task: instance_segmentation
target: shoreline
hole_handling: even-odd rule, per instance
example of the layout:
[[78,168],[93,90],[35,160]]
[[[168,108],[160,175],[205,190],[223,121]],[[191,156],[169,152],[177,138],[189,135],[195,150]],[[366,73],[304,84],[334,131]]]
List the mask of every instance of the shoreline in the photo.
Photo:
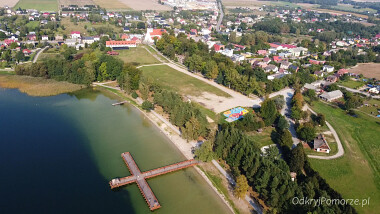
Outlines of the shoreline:
[[[188,142],[177,134],[172,134],[169,129],[173,129],[167,125],[168,121],[161,117],[162,118],[155,116],[156,112],[152,110],[151,112],[146,112],[137,106],[128,99],[128,104],[132,105],[135,108],[147,118],[162,134],[166,136],[166,137],[179,151],[186,159],[193,159],[193,155],[191,152],[191,147],[195,146],[195,142]],[[193,167],[198,173],[209,185],[219,197],[232,213],[236,213],[232,207],[223,194],[220,193],[205,174],[202,170],[197,167]],[[104,89],[122,99],[124,99],[120,95],[108,89],[115,89],[113,88],[109,88],[102,85],[98,84],[93,87],[100,87]],[[134,100],[137,102],[139,100]],[[176,130],[171,130],[174,131]]]

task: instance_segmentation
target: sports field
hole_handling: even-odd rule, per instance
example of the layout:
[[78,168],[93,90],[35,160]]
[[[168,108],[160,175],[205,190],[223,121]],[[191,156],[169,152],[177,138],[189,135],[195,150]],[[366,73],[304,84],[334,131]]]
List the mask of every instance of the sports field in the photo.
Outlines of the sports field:
[[19,8],[20,7],[23,9],[35,9],[41,11],[58,11],[58,4],[57,0],[21,0],[16,4],[15,8]]
[[356,111],[358,115],[358,118],[347,115],[342,109],[332,107],[320,102],[315,102],[312,108],[318,113],[322,113],[326,116],[326,120],[330,122],[337,132],[343,144],[345,152],[344,156],[340,158],[332,160],[325,160],[309,159],[312,165],[332,187],[342,194],[343,198],[350,199],[362,199],[370,197],[372,202],[367,206],[354,206],[361,213],[376,213],[380,208],[380,146],[379,142],[380,136],[380,125],[379,120],[364,114]]

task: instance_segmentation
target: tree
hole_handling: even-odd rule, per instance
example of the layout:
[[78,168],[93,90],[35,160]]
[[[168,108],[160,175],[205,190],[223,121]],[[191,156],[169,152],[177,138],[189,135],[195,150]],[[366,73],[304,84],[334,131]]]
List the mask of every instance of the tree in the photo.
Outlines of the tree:
[[108,79],[107,68],[107,64],[108,63],[104,62],[100,65],[99,70],[99,72],[97,80],[100,81],[106,80]]
[[308,90],[303,94],[310,99],[310,102],[316,101],[317,99],[316,95],[315,90],[310,89]]
[[302,144],[298,144],[292,151],[291,149],[289,160],[289,167],[291,171],[296,172],[300,171],[303,169],[305,161],[305,156]]
[[284,130],[280,132],[280,134],[278,142],[281,147],[286,146],[290,148],[292,147],[293,143],[292,136],[289,130]]
[[277,123],[276,127],[277,127],[279,131],[282,131],[289,128],[289,124],[287,120],[286,120],[284,116],[280,115],[279,115],[277,119]]
[[146,110],[146,111],[150,112],[154,107],[153,103],[150,102],[146,100],[146,102],[145,100],[142,104],[142,109]]
[[285,104],[285,100],[283,95],[280,95],[273,98],[273,99],[275,103],[276,107],[277,110],[281,110]]
[[348,98],[345,103],[345,109],[348,110],[359,107],[359,106],[363,104],[363,100],[358,96],[354,95],[349,97]]
[[261,107],[260,110],[261,115],[263,118],[266,126],[269,126],[273,124],[277,116],[277,111],[275,103],[272,99],[266,98],[263,102]]
[[319,113],[318,114],[315,119],[316,123],[321,126],[324,126],[325,124],[325,116],[323,114]]
[[297,134],[300,139],[305,141],[307,142],[311,142],[316,136],[316,130],[313,125],[312,123],[305,123],[301,125],[297,128]]
[[211,161],[213,158],[214,160],[213,145],[212,141],[204,141],[201,146],[195,152],[195,154],[196,158],[202,161],[207,162]]
[[25,59],[25,57],[22,51],[19,51],[17,52],[15,57],[18,63],[21,61],[24,61]]
[[248,182],[246,177],[243,175],[239,175],[236,180],[236,185],[234,189],[234,194],[239,198],[244,198],[249,188]]

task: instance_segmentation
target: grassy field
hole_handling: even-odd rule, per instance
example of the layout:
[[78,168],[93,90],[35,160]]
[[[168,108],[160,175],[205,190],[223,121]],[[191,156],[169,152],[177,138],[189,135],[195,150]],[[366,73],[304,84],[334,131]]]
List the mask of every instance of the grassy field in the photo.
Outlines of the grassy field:
[[40,11],[58,11],[58,4],[57,0],[20,0],[15,6],[15,8],[19,8],[20,7],[23,9],[36,9]]
[[83,88],[85,86],[70,83],[66,82],[59,82],[54,80],[34,77],[25,76],[11,75],[0,75],[0,87],[7,88],[18,88],[21,92],[26,93],[31,96],[51,96],[75,91]]
[[253,140],[258,146],[260,148],[264,146],[269,146],[267,145],[276,144],[272,141],[271,134],[274,130],[275,129],[271,127],[267,127],[263,129],[263,132],[259,133],[255,131],[250,133],[249,134],[249,138]]
[[[80,31],[82,34],[82,36],[90,36],[91,34],[87,31],[85,26],[87,26],[87,29],[101,27],[108,27],[112,28],[113,32],[117,33],[117,32],[121,33],[122,32],[122,28],[120,26],[119,28],[114,25],[107,23],[95,23],[93,24],[89,22],[77,22],[76,26],[73,22],[71,22],[69,17],[64,17],[66,18],[62,18],[61,22],[62,26],[63,24],[65,28],[63,31],[61,28],[58,29],[60,34],[64,34],[66,35],[70,34],[73,31]],[[96,33],[94,32],[93,34],[95,35]]]
[[127,63],[131,63],[134,62],[140,64],[138,65],[151,64],[157,64],[161,62],[158,60],[150,54],[149,53],[148,51],[141,46],[137,47],[126,50],[118,50],[119,54],[117,57]]
[[40,26],[40,25],[39,21],[31,21],[25,25],[30,31],[34,31],[36,28]]
[[376,213],[380,208],[380,175],[379,169],[380,165],[380,147],[379,143],[380,135],[380,124],[378,120],[358,112],[358,118],[347,115],[343,110],[329,106],[320,102],[314,102],[313,108],[317,113],[322,113],[326,116],[326,120],[330,122],[337,132],[343,144],[345,152],[344,156],[340,158],[332,160],[323,160],[309,159],[312,165],[332,187],[342,194],[344,198],[362,199],[370,197],[372,202],[369,206],[356,206],[355,208],[361,213]]
[[153,78],[156,82],[160,84],[165,88],[180,92],[181,93],[186,95],[199,96],[202,92],[206,92],[214,94],[219,96],[223,96],[228,97],[229,95],[219,89],[201,81],[197,79],[182,73],[166,65],[158,65],[154,66],[150,66],[139,68],[143,71],[143,75],[149,76]]
[[349,88],[356,89],[357,89],[365,85],[364,83],[360,81],[348,80],[346,81],[339,81],[338,84]]
[[[364,105],[363,107],[359,108],[359,110],[371,115],[375,116],[379,115],[378,111],[380,110],[380,100],[372,99],[368,101],[363,102],[369,105],[367,106]],[[380,121],[380,118],[379,119]]]

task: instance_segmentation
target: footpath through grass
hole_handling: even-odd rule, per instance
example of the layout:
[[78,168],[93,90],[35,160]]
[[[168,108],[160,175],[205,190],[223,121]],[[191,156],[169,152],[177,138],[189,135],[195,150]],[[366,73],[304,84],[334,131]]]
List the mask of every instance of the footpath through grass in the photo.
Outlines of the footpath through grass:
[[379,120],[358,112],[358,118],[347,115],[342,109],[332,107],[321,102],[314,102],[312,109],[318,113],[322,113],[326,116],[326,120],[335,128],[343,144],[345,152],[344,156],[340,158],[332,160],[325,160],[309,159],[312,165],[332,187],[342,194],[343,198],[350,199],[364,199],[370,197],[370,205],[362,207],[360,206],[354,206],[360,213],[376,213],[380,208],[380,145],[380,124]]
[[14,8],[18,8],[20,7],[23,9],[35,9],[41,11],[58,11],[58,0],[20,0],[15,6]]
[[139,68],[143,71],[143,75],[152,77],[154,81],[155,81],[161,85],[165,88],[180,92],[181,93],[187,95],[197,96],[201,96],[202,92],[206,92],[214,94],[220,96],[228,97],[230,95],[217,88],[202,81],[190,76],[180,72],[166,65],[157,65],[155,66],[150,66]]

